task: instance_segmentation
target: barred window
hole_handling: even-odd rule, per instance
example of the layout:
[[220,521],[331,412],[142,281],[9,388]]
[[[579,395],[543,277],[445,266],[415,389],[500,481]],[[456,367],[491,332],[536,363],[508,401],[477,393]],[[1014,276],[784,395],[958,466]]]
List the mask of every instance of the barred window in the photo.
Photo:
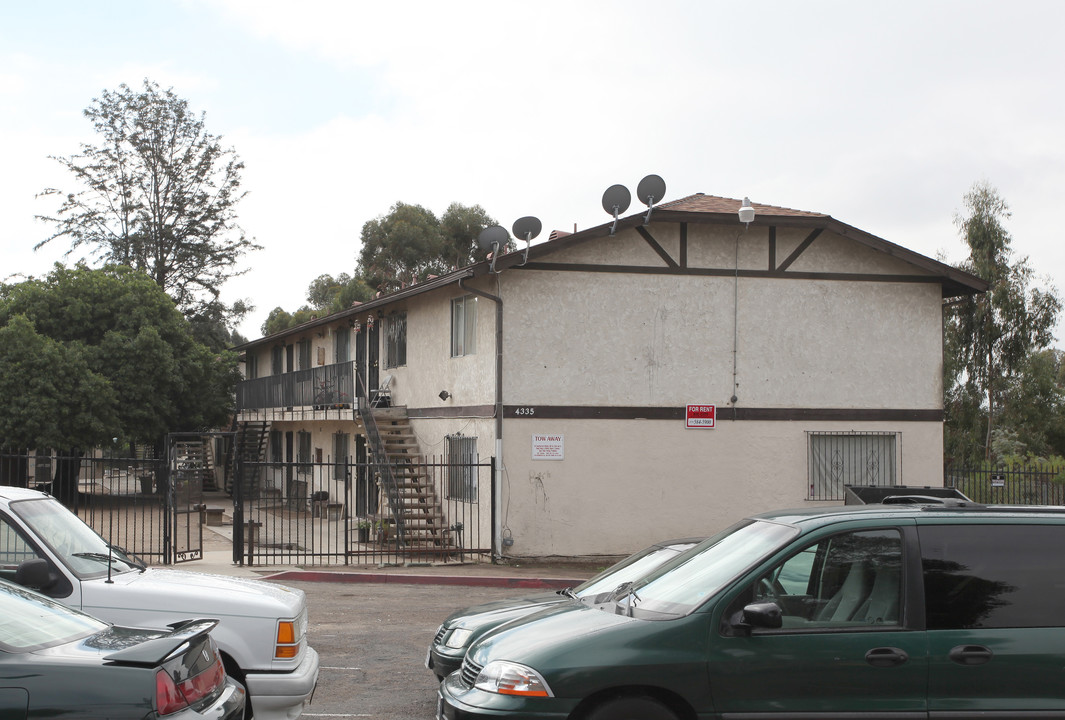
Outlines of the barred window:
[[477,438],[459,435],[451,435],[445,437],[445,450],[447,455],[448,467],[447,494],[448,498],[468,502],[477,502],[477,472],[478,468],[477,447]]
[[386,368],[392,368],[406,365],[407,337],[407,314],[403,313],[394,313],[387,318],[386,329]]
[[844,433],[818,432],[808,432],[809,444],[808,474],[809,488],[808,500],[844,500],[845,485],[868,486],[894,486],[900,484],[898,474],[901,434],[892,432]]
[[451,331],[451,357],[459,357],[474,354],[476,350],[476,312],[477,308],[476,297],[469,295],[451,300],[451,307],[452,324]]

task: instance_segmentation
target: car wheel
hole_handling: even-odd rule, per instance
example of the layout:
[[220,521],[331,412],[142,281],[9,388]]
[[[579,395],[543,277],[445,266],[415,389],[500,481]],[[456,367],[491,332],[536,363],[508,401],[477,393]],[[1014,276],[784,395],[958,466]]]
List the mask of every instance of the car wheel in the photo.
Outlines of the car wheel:
[[254,716],[250,695],[247,692],[247,687],[243,673],[235,661],[229,656],[222,652],[223,665],[228,676],[240,684],[245,691],[245,703],[243,716],[243,720],[252,720]]
[[666,706],[651,698],[639,696],[620,697],[609,700],[597,706],[586,716],[586,720],[678,720],[677,716]]

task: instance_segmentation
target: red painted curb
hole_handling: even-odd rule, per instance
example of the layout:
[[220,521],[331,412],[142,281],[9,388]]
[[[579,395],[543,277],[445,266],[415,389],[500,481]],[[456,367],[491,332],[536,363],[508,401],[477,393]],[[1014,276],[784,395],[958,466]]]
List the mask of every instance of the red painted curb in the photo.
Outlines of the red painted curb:
[[429,584],[526,589],[561,589],[575,586],[585,581],[580,579],[506,577],[375,573],[355,573],[312,571],[284,571],[262,577],[266,580],[291,581],[349,583],[414,584],[421,585]]

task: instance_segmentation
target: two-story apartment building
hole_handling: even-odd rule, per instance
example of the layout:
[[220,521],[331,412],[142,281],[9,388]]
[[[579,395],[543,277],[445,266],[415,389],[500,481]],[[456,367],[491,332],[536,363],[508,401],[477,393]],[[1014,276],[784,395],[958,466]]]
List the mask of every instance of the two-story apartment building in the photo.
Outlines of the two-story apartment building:
[[[984,281],[822,214],[756,204],[753,223],[738,221],[739,200],[697,194],[657,206],[646,226],[644,212],[572,234],[558,233],[528,250],[503,255],[241,346],[247,379],[238,391],[239,421],[268,424],[269,457],[278,461],[372,456],[376,440],[359,411],[360,381],[373,391],[387,381],[391,408],[377,413],[386,425],[401,415],[407,443],[421,455],[491,457],[495,463],[491,480],[471,474],[451,479],[442,493],[485,510],[477,516],[496,554],[519,557],[618,555],[667,537],[711,534],[741,515],[777,507],[840,501],[846,484],[942,485],[942,310],[944,299],[985,291]],[[388,512],[388,492],[367,501],[381,477],[348,481],[364,494],[346,501],[346,516]],[[330,487],[300,487],[291,476],[265,479],[282,493],[324,490],[343,496],[344,477]]]

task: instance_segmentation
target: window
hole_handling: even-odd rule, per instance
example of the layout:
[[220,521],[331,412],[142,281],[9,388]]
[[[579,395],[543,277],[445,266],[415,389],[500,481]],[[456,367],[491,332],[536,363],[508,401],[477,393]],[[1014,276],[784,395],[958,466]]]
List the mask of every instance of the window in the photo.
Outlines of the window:
[[281,430],[271,430],[269,433],[269,461],[279,465],[283,460],[281,456],[281,452],[283,447],[281,440]]
[[459,357],[474,354],[476,350],[476,323],[477,297],[470,295],[451,300],[451,357]]
[[298,453],[297,458],[298,468],[298,472],[302,474],[309,474],[312,472],[311,433],[301,430],[298,434]]
[[407,314],[403,313],[394,313],[388,316],[386,324],[386,368],[392,368],[406,365],[407,336]]
[[881,629],[885,626],[898,626],[901,622],[902,537],[896,528],[838,534],[821,540],[805,548],[758,579],[733,602],[726,617],[730,617],[752,602],[774,602],[781,608],[783,624],[780,630],[758,630],[754,632],[785,632],[797,630],[871,626]]
[[347,468],[349,461],[349,435],[346,433],[335,433],[334,438],[334,479],[339,480],[347,480]]
[[887,432],[877,433],[832,433],[808,432],[809,444],[808,476],[809,484],[809,500],[844,500],[845,485],[868,486],[891,486],[898,485],[897,469],[898,433]]
[[248,351],[245,358],[245,379],[250,380],[259,378],[258,361],[258,356]]
[[281,375],[284,371],[284,346],[274,346],[271,351],[271,375]]
[[1065,618],[1060,609],[1061,584],[1065,574],[1065,554],[1062,549],[1065,538],[1065,525],[1002,525],[970,524],[964,525],[919,526],[924,578],[927,626],[929,630],[943,630],[981,628],[1065,627]]
[[448,475],[447,494],[448,498],[468,502],[477,502],[477,473],[478,469],[477,446],[477,438],[458,435],[453,435],[445,437],[445,449],[448,460]]
[[299,340],[298,347],[299,369],[304,370],[311,368],[311,342],[309,339]]
[[350,353],[350,344],[351,332],[349,328],[345,327],[341,327],[334,330],[334,363],[341,363],[349,362],[351,360]]

